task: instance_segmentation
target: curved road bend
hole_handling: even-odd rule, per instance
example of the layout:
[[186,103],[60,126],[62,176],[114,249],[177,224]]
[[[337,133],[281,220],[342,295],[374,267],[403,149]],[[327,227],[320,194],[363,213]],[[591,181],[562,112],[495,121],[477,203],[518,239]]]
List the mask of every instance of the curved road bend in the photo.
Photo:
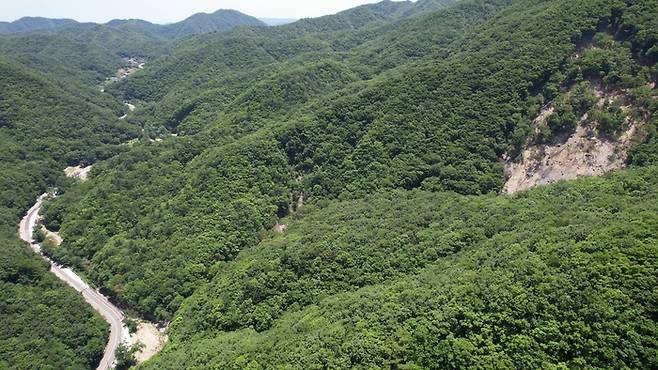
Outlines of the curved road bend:
[[48,261],[51,265],[51,271],[60,279],[82,294],[84,298],[95,310],[99,312],[110,325],[110,336],[105,351],[104,355],[97,369],[102,370],[112,369],[114,365],[116,351],[118,347],[122,342],[127,329],[123,325],[123,313],[116,307],[104,296],[91,288],[77,275],[70,269],[60,267],[47,257],[42,255],[40,246],[33,242],[32,233],[39,217],[39,212],[42,202],[47,195],[47,193],[38,198],[36,204],[28,211],[26,215],[21,221],[19,225],[19,234],[21,239],[29,243],[34,251]]

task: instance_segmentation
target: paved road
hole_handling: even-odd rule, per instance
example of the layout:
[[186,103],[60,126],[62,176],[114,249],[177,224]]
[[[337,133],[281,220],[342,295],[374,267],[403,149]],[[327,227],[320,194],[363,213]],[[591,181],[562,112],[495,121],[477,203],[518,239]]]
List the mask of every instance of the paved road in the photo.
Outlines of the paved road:
[[115,361],[115,355],[117,348],[122,342],[126,336],[127,330],[123,325],[123,314],[119,309],[109,302],[107,298],[98,292],[92,289],[77,275],[70,269],[57,266],[53,261],[41,254],[41,247],[37,244],[33,242],[32,231],[39,217],[39,212],[42,202],[46,195],[43,195],[38,198],[36,203],[28,212],[19,225],[19,234],[21,239],[31,244],[33,250],[51,263],[51,271],[59,278],[82,294],[85,300],[97,311],[101,314],[110,325],[111,329],[109,340],[103,357],[97,369],[101,370],[112,369]]

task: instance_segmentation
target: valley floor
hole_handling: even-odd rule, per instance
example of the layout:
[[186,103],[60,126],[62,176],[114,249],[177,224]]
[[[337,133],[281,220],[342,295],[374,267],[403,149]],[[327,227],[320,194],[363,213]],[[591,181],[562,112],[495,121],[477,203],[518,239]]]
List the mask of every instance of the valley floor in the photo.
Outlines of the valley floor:
[[[85,299],[110,325],[110,334],[103,358],[97,367],[100,370],[112,369],[114,365],[116,352],[119,346],[129,338],[128,328],[124,326],[123,321],[124,316],[121,310],[115,306],[104,296],[99,292],[93,289],[88,285],[74,272],[71,269],[62,267],[57,264],[48,258],[42,255],[51,265],[51,272],[67,284],[83,295]],[[43,201],[48,197],[47,193],[38,198],[35,204],[21,221],[19,228],[19,234],[21,239],[29,243],[37,254],[41,254],[41,248],[38,244],[34,243],[33,236],[33,231],[39,219],[39,211]]]

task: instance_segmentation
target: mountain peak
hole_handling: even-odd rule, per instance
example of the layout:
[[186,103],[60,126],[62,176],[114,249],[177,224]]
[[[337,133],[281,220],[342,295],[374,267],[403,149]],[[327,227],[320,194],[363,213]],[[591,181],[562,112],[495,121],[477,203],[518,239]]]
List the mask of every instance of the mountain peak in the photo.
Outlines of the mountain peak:
[[43,32],[52,31],[79,24],[77,21],[70,19],[52,19],[40,17],[25,16],[13,22],[0,22],[0,34],[35,32]]
[[227,9],[220,9],[212,13],[197,13],[180,22],[164,26],[162,35],[168,38],[179,38],[201,33],[227,31],[239,26],[245,25],[250,26],[266,26],[265,23],[255,18],[235,10]]
[[[160,25],[139,19],[113,19],[104,25],[115,28],[126,27],[135,27],[165,38],[179,38],[201,33],[229,31],[235,27],[244,25],[251,26],[267,26],[267,24],[255,18],[232,9],[220,9],[212,13],[197,13],[180,22],[164,25]],[[37,32],[55,32],[65,28],[74,27],[83,24],[71,19],[53,19],[41,17],[33,17],[27,16],[12,22],[0,22],[0,34],[7,34]]]

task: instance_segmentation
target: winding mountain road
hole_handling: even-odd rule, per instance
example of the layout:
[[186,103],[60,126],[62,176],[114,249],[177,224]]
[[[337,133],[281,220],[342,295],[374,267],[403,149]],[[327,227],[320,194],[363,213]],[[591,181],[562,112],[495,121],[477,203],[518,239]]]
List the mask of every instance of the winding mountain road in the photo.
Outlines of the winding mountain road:
[[21,239],[29,243],[34,251],[41,256],[51,264],[51,271],[60,279],[82,294],[84,298],[95,310],[99,312],[110,325],[110,336],[105,351],[104,355],[97,369],[102,370],[112,369],[114,367],[116,351],[118,347],[129,335],[128,330],[123,324],[123,313],[116,307],[104,296],[90,287],[74,272],[70,269],[61,267],[42,254],[40,245],[34,242],[32,234],[39,217],[39,213],[43,200],[47,197],[47,193],[38,198],[35,204],[21,221],[19,225],[19,234]]

